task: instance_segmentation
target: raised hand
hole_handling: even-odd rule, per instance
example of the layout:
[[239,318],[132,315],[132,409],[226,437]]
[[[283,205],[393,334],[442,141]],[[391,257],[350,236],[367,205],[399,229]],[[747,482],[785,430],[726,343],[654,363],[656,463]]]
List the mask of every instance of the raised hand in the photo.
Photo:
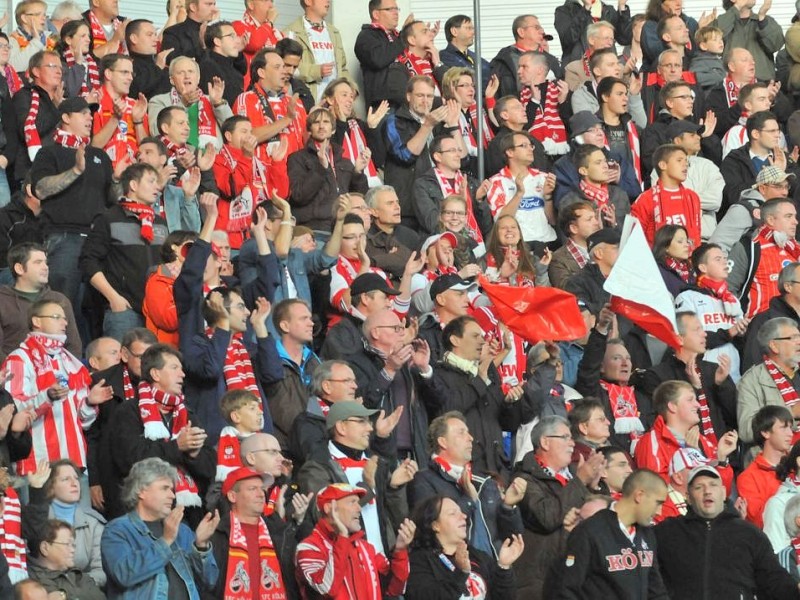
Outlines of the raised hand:
[[130,166],[134,163],[129,153],[125,153],[117,162],[113,170],[113,176],[116,180],[120,180],[123,172]]
[[455,564],[463,573],[471,573],[471,566],[467,544],[463,541],[459,541],[453,559]]
[[258,337],[265,337],[265,335],[261,335],[261,333],[266,334],[266,321],[271,311],[271,303],[263,297],[258,297],[256,300],[256,305],[250,316],[250,321]]
[[379,460],[377,455],[372,455],[367,461],[363,469],[362,476],[362,480],[367,486],[370,491],[375,491],[376,485],[375,477]]
[[195,544],[198,548],[205,549],[207,548],[210,539],[219,524],[220,520],[219,510],[215,510],[213,514],[209,512],[203,518],[198,525],[195,531]]
[[196,166],[187,171],[188,177],[186,175],[182,180],[182,189],[185,197],[188,198],[195,196],[199,188],[201,181],[201,170]]
[[207,88],[209,100],[215,105],[222,103],[224,100],[225,81],[215,75],[208,84]]
[[349,532],[348,530],[341,520],[338,513],[338,509],[336,500],[332,500],[330,504],[330,515],[334,525],[338,532],[342,536],[348,536]]
[[502,568],[509,568],[521,555],[524,549],[524,542],[521,534],[515,534],[510,538],[505,540],[498,554],[498,565]]
[[313,493],[303,494],[299,493],[295,493],[292,497],[293,518],[297,524],[302,522],[312,499],[313,499]]
[[174,541],[176,540],[180,525],[182,521],[184,512],[184,507],[181,505],[176,505],[164,520],[163,525],[163,532],[162,536],[168,546],[171,546]]
[[394,471],[390,479],[390,486],[394,488],[398,488],[410,482],[418,470],[417,462],[407,457]]
[[213,143],[209,143],[204,147],[203,151],[198,154],[197,161],[197,165],[201,171],[208,171],[212,169],[216,158],[217,152],[216,148]]
[[105,379],[101,379],[98,383],[91,387],[87,399],[87,404],[95,406],[105,403],[113,397],[113,388],[105,383]]
[[721,353],[718,357],[718,366],[715,372],[715,383],[718,385],[722,384],[729,375],[731,367],[731,359],[727,354]]
[[147,112],[148,104],[147,98],[141,93],[139,93],[138,97],[131,111],[131,115],[132,119],[135,123],[142,122]]
[[524,498],[527,488],[527,480],[520,477],[515,477],[508,486],[503,497],[503,503],[508,506],[515,506]]
[[42,460],[37,463],[37,467],[36,471],[27,475],[27,479],[30,487],[41,489],[50,477],[52,471],[49,462],[46,460]]
[[386,415],[384,410],[381,410],[375,422],[374,428],[377,436],[383,438],[388,438],[396,427],[403,413],[404,409],[404,405],[399,405],[393,412],[388,415]]
[[416,529],[416,525],[411,519],[407,518],[400,524],[400,526],[397,533],[396,540],[395,550],[404,550],[412,543]]
[[368,109],[366,122],[369,129],[373,129],[377,128],[388,113],[390,106],[388,100],[383,100],[375,110],[371,107]]
[[738,432],[732,430],[725,433],[719,440],[717,450],[717,459],[724,462],[736,449],[738,441]]
[[169,49],[163,50],[156,55],[156,66],[160,69],[165,69],[167,62],[167,58],[174,50],[174,48],[167,48]]
[[73,171],[78,175],[82,174],[85,170],[86,165],[85,158],[85,153],[86,149],[84,144],[82,144],[76,149],[75,164],[73,167]]

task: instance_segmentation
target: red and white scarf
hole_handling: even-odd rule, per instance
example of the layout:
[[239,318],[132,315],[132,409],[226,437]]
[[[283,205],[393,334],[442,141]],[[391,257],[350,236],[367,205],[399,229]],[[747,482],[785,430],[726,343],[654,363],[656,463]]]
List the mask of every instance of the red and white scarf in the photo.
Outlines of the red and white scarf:
[[[729,108],[734,106],[737,103],[741,87],[742,86],[737,85],[735,81],[728,76],[726,76],[723,82],[724,87]],[[754,79],[751,83],[755,83]]]
[[794,262],[800,260],[800,244],[794,239],[788,237],[784,240],[775,240],[775,230],[767,225],[763,225],[759,230],[754,240],[757,243],[762,246],[770,244],[776,245],[789,254]]
[[[81,83],[80,95],[85,96],[90,92],[99,89],[101,86],[100,76],[98,66],[91,54],[87,54],[83,57],[85,61],[86,75]],[[73,52],[69,47],[64,51],[64,59],[68,67],[74,66],[77,62]],[[90,86],[87,85],[87,77],[89,82]]]
[[9,486],[5,491],[5,496],[2,500],[2,509],[0,513],[0,548],[8,564],[9,572],[9,578],[12,584],[16,583],[28,577],[26,556],[27,552],[26,543],[22,536],[21,527],[21,504],[16,491]]
[[484,240],[475,216],[468,181],[464,174],[460,171],[456,172],[456,177],[453,179],[446,178],[438,168],[434,168],[434,172],[444,198],[453,195],[458,195],[464,197],[466,205],[466,228],[471,238],[482,248],[484,244]]
[[253,370],[251,359],[246,347],[242,341],[243,337],[243,333],[236,333],[231,336],[231,340],[227,349],[223,369],[223,374],[227,390],[238,389],[247,390],[260,398],[260,391]]
[[701,275],[697,277],[696,283],[698,287],[711,291],[714,297],[722,301],[725,314],[739,319],[743,314],[739,300],[733,293],[729,291],[728,285],[725,280],[717,281],[711,279],[705,275]]
[[535,457],[537,462],[544,472],[554,478],[563,487],[567,486],[572,478],[573,479],[572,473],[566,468],[558,472],[543,463],[539,457]]
[[592,76],[590,68],[590,58],[592,53],[591,49],[587,49],[581,59],[582,64],[584,73],[587,77],[591,78]]
[[191,150],[187,144],[180,144],[173,142],[165,135],[161,135],[161,140],[166,147],[168,160],[175,159],[191,152]]
[[[212,105],[208,97],[200,90],[198,90],[199,94],[198,105],[197,130],[198,144],[203,147],[209,138],[216,138],[217,124]],[[174,87],[170,91],[170,100],[172,106],[182,106],[186,108],[188,114],[189,107],[185,106],[181,97]]]
[[264,508],[263,515],[266,516],[270,516],[275,512],[278,505],[281,488],[282,487],[278,485],[274,485],[270,490],[267,497]]
[[[231,198],[228,213],[228,223],[226,228],[228,232],[246,232],[252,224],[252,214],[258,204],[271,198],[273,189],[268,183],[267,168],[263,162],[255,155],[246,159],[242,154],[242,160],[251,160],[252,172],[251,180],[236,198]],[[237,170],[238,160],[233,155],[230,147],[226,144],[220,151],[220,155],[232,173]]]
[[641,155],[639,134],[636,126],[632,119],[629,119],[626,124],[627,134],[627,139],[632,158],[634,168],[639,186],[642,187],[643,183],[643,179],[641,165]]
[[667,255],[664,260],[665,266],[675,272],[684,283],[689,283],[691,272],[689,261],[676,259]]
[[68,375],[68,386],[71,390],[88,389],[91,383],[91,378],[88,371],[81,361],[65,349],[66,336],[31,332],[27,336],[20,346],[29,357],[34,369],[36,380],[36,385],[39,390],[44,390],[59,383],[56,373],[55,360]]
[[567,138],[566,129],[559,113],[559,102],[558,98],[560,91],[555,82],[547,82],[544,101],[537,111],[529,132],[533,137],[542,142],[546,139],[550,139],[556,143],[567,143]]
[[9,90],[11,96],[13,97],[22,87],[22,81],[16,72],[8,63],[4,68],[4,74]]
[[[477,103],[473,103],[469,108],[467,112],[461,111],[459,117],[459,127],[461,135],[467,147],[469,156],[477,156],[478,147],[476,137],[478,126],[478,118]],[[482,126],[482,146],[485,150],[494,137],[485,109],[481,114]]]
[[[663,226],[668,224],[666,217],[663,213],[662,208],[661,194],[663,190],[662,184],[659,178],[652,187],[653,211],[654,229],[657,230]],[[693,204],[688,200],[688,191],[681,183],[678,190],[681,197],[681,205],[685,207],[689,207]],[[691,226],[691,221],[686,226],[688,230]],[[690,234],[690,244],[692,243],[691,232]],[[692,215],[687,215],[687,218],[691,219]]]
[[243,435],[234,427],[229,425],[224,427],[220,433],[217,451],[217,464],[215,480],[219,482],[224,482],[228,474],[238,468],[244,466],[241,460],[240,449],[240,439]]
[[453,465],[438,454],[433,454],[431,460],[446,474],[455,481],[459,488],[463,491],[464,487],[462,483],[462,477],[465,470],[469,470],[467,477],[471,478],[472,473],[471,464],[469,463],[461,467]]
[[568,238],[565,244],[568,251],[577,264],[582,269],[588,264],[589,260],[587,251],[578,246],[572,239]]
[[[354,164],[358,158],[367,148],[367,144],[365,135],[359,123],[356,119],[352,118],[346,121],[348,129],[343,138],[343,157],[349,160]],[[374,187],[382,184],[372,158],[370,158],[365,169],[369,187]]]
[[140,233],[142,238],[149,243],[153,243],[154,235],[153,228],[155,213],[153,206],[131,200],[124,197],[119,199],[119,205],[125,210],[135,215],[140,223]]
[[[241,524],[235,512],[230,511],[230,529],[227,567],[223,600],[251,600],[255,598],[262,600],[286,600],[287,594],[282,578],[280,563],[266,523],[263,519],[258,518],[258,548],[249,547]],[[252,582],[250,578],[250,554],[258,551],[261,574],[258,582]],[[254,589],[257,585],[258,591]]]
[[396,60],[405,65],[408,71],[411,76],[429,76],[434,83],[435,91],[435,95],[439,96],[441,94],[439,84],[434,75],[433,66],[429,54],[422,58],[415,55],[408,49],[398,56]]
[[53,136],[56,143],[64,147],[76,149],[82,145],[87,146],[90,142],[90,137],[86,137],[78,136],[65,130],[58,128]]
[[376,29],[383,31],[387,38],[390,43],[395,41],[399,37],[400,33],[398,30],[390,30],[375,22],[371,22],[371,28]]
[[24,123],[24,135],[29,157],[32,162],[42,146],[40,135],[37,128],[36,122],[40,107],[41,96],[38,90],[32,87],[31,92],[31,101],[28,113]]
[[596,185],[590,182],[585,179],[581,179],[579,183],[579,189],[586,199],[592,202],[601,211],[609,206],[610,196],[607,184]]
[[125,401],[136,398],[136,393],[131,380],[130,373],[126,365],[123,364],[123,370],[122,374],[123,378],[123,393]]
[[[95,50],[109,42],[104,28],[97,18],[93,11],[89,10],[89,19],[91,30],[91,34],[93,42],[93,46]],[[115,18],[112,21],[113,28],[116,33],[121,23],[119,19]],[[122,53],[126,53],[124,42],[121,42],[119,52]]]
[[718,444],[718,438],[714,430],[711,418],[709,406],[704,387],[702,385],[702,374],[699,366],[696,361],[693,368],[696,375],[701,381],[701,387],[696,390],[697,398],[700,409],[699,410],[701,419],[700,426],[701,433],[715,446]]
[[764,364],[769,374],[772,378],[777,387],[782,398],[787,408],[790,408],[800,401],[800,396],[792,383],[776,364],[772,360],[765,356],[764,359]]
[[[169,394],[161,390],[152,388],[148,382],[142,380],[138,386],[138,403],[139,413],[144,429],[143,435],[148,440],[175,440],[179,434],[188,424],[188,413],[184,404],[183,396]],[[178,475],[175,488],[176,502],[183,506],[202,506],[198,488],[193,478],[180,467],[177,467]],[[172,416],[171,431],[168,431],[162,416],[162,409]]]
[[600,379],[599,384],[608,394],[611,411],[614,418],[614,433],[619,434],[629,434],[632,443],[641,437],[645,430],[640,418],[640,413],[634,387],[627,385],[622,385]]

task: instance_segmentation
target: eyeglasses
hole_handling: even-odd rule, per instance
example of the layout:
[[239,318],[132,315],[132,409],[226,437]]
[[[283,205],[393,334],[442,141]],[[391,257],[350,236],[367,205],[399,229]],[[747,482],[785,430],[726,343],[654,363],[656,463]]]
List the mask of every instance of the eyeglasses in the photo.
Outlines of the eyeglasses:
[[63,315],[34,315],[39,318],[44,318],[56,320],[61,321],[68,322],[68,319]]
[[54,541],[50,541],[49,544],[53,544],[70,547],[74,549],[76,548],[76,542],[74,541],[66,542]]
[[765,184],[769,187],[788,190],[790,186],[788,182],[784,182],[782,183],[773,183]]
[[547,438],[560,439],[563,441],[568,441],[573,439],[571,434],[564,434],[560,435],[551,435],[543,436]]
[[694,98],[693,95],[689,94],[684,94],[682,95],[676,95],[671,97],[671,99],[680,99],[685,100]]
[[144,351],[138,354],[134,352],[129,348],[125,347],[130,357],[138,359],[141,359],[144,353]]
[[343,383],[355,383],[357,382],[356,378],[343,378],[339,379],[327,379],[326,381],[332,382]]
[[376,9],[376,10],[386,12],[400,12],[400,8],[396,6],[392,6],[394,7],[388,7]]
[[795,342],[800,341],[800,334],[793,334],[795,335],[772,338],[774,339],[771,341],[791,341]]
[[445,154],[449,153],[460,152],[460,149],[456,147],[457,148],[443,149],[438,150],[438,153],[445,153]]
[[441,212],[442,216],[449,217],[453,216],[457,216],[461,217],[466,216],[466,212],[464,211],[448,210],[444,210],[442,211]]
[[383,328],[392,329],[395,333],[399,333],[403,331],[404,331],[405,327],[402,325],[377,325],[379,326],[375,326],[375,328]]
[[369,424],[370,422],[367,418],[363,417],[357,418],[359,417],[352,417],[354,418],[349,418],[342,420],[345,422],[351,422],[360,424],[364,425],[365,424]]
[[10,45],[6,43],[0,43],[0,50],[6,50],[10,49]]

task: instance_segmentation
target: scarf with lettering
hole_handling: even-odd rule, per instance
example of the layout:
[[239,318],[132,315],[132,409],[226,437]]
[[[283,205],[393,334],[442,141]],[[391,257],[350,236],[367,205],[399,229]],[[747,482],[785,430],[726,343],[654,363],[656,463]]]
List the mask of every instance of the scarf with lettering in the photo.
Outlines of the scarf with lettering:
[[694,367],[694,371],[696,375],[701,381],[701,387],[695,391],[700,409],[699,410],[701,419],[700,426],[701,433],[711,442],[716,446],[718,439],[713,427],[708,400],[706,396],[705,389],[702,385],[702,377],[700,367],[695,360]]
[[9,575],[12,583],[20,581],[28,577],[27,570],[27,551],[26,544],[21,531],[21,505],[18,495],[12,487],[8,487],[5,491],[5,496],[2,500],[2,510],[0,510],[0,550],[8,563]]
[[737,103],[741,87],[734,82],[730,77],[731,76],[726,76],[723,82],[723,85],[725,90],[728,107],[733,107]]
[[240,437],[243,437],[239,431],[234,427],[229,425],[223,428],[220,433],[217,452],[217,464],[215,480],[219,482],[223,482],[229,473],[238,468],[243,466],[240,454]]
[[572,257],[581,269],[585,267],[588,264],[589,260],[588,254],[586,250],[581,248],[571,239],[567,238],[565,246]]
[[[91,54],[86,54],[84,57],[85,61],[86,75],[81,83],[80,95],[84,96],[90,92],[100,88],[101,84],[98,66]],[[68,67],[72,67],[77,63],[73,52],[69,47],[64,51],[64,59]],[[87,79],[91,87],[87,86]]]
[[[487,583],[483,577],[477,573],[475,569],[478,565],[476,561],[470,559],[473,570],[466,574],[467,578],[465,583],[466,589],[466,593],[462,594],[459,600],[483,600],[487,597],[488,591]],[[451,559],[443,553],[439,553],[438,558],[446,568],[452,572],[456,572],[457,568]]]
[[579,183],[579,189],[586,199],[592,202],[601,211],[609,205],[610,197],[608,186],[607,184],[596,185],[585,179],[581,179]]
[[691,270],[689,262],[685,260],[681,260],[668,256],[664,258],[665,266],[676,273],[684,283],[690,283]]
[[[143,380],[138,384],[138,407],[144,430],[143,434],[146,439],[153,440],[175,440],[183,429],[188,425],[188,415],[182,395],[173,395],[152,387],[149,383]],[[178,475],[175,488],[176,502],[183,506],[202,506],[197,485],[193,478],[180,467],[178,467]],[[168,431],[162,417],[161,408],[172,416],[171,431]]]
[[[365,135],[357,119],[352,118],[347,120],[348,131],[343,138],[343,157],[349,160],[354,164],[358,158],[367,148],[367,143]],[[365,174],[367,175],[369,187],[373,187],[381,184],[380,179],[372,158],[370,158],[367,163]]]
[[[270,200],[273,188],[268,184],[267,168],[257,156],[245,157],[241,151],[225,144],[219,154],[225,162],[231,173],[235,173],[239,160],[250,160],[252,167],[252,176],[250,181],[237,197],[230,199],[227,229],[230,232],[244,232],[248,230],[252,222],[252,215],[256,207],[260,202]],[[234,151],[240,156],[234,157]]]
[[9,90],[11,96],[13,97],[22,87],[22,82],[20,78],[14,69],[8,63],[4,68],[4,73],[5,77]]
[[764,364],[769,374],[775,383],[786,406],[790,408],[800,401],[800,396],[792,383],[776,364],[772,360],[765,356],[764,359]]
[[154,209],[152,205],[137,202],[124,197],[119,199],[119,205],[125,210],[136,216],[140,223],[140,233],[142,238],[149,243],[153,242],[154,236],[153,227],[155,215]]
[[129,371],[126,365],[123,364],[123,394],[125,400],[131,400],[137,397],[132,382]]
[[453,195],[458,195],[464,197],[466,205],[466,228],[472,238],[479,246],[483,247],[484,241],[482,233],[477,223],[467,177],[460,171],[457,172],[456,177],[452,180],[445,177],[439,168],[434,167],[434,173],[444,198]]
[[395,41],[399,37],[400,33],[398,30],[390,30],[375,22],[371,22],[371,28],[376,29],[383,31],[387,38],[390,43]]
[[560,92],[558,87],[555,82],[547,82],[545,97],[543,103],[536,112],[532,125],[529,132],[533,137],[542,142],[546,139],[550,139],[556,143],[567,143],[567,138],[566,129],[560,115],[558,110],[559,104],[558,97]]
[[711,279],[705,275],[697,276],[696,285],[702,289],[708,290],[718,299],[722,301],[724,310],[726,315],[736,318],[740,318],[743,314],[739,300],[733,293],[729,291],[728,285],[725,280],[717,281]]
[[441,93],[439,84],[434,74],[433,67],[429,54],[422,58],[418,57],[406,49],[403,53],[398,56],[396,60],[405,66],[411,76],[429,76],[434,83],[435,95],[440,97]]
[[[460,132],[466,144],[469,156],[477,156],[477,152],[478,148],[476,138],[478,127],[478,118],[477,103],[473,103],[469,108],[467,112],[461,111],[459,118],[459,126]],[[481,112],[482,128],[482,146],[485,150],[494,137],[486,111]]]
[[53,137],[56,143],[64,147],[76,149],[82,145],[87,146],[90,142],[90,137],[86,137],[78,136],[65,130],[58,128]]
[[587,77],[591,78],[591,73],[590,66],[589,62],[592,54],[592,49],[587,49],[581,59],[582,64],[584,73]]
[[[258,548],[249,547],[240,521],[234,511],[230,511],[230,525],[228,561],[225,583],[224,600],[250,600],[254,598],[261,600],[286,600],[287,592],[282,579],[281,568],[274,545],[265,521],[259,517],[258,522]],[[261,574],[260,579],[257,583],[250,580],[250,554],[258,551]]]
[[41,98],[39,91],[35,88],[31,88],[31,101],[28,113],[24,123],[24,135],[29,157],[32,162],[42,146],[40,136],[37,127],[36,122],[40,107]]
[[602,388],[608,394],[611,411],[614,418],[614,433],[619,434],[629,434],[631,441],[635,441],[643,434],[645,430],[640,418],[640,413],[634,387],[627,385],[622,385],[601,379],[599,383]]

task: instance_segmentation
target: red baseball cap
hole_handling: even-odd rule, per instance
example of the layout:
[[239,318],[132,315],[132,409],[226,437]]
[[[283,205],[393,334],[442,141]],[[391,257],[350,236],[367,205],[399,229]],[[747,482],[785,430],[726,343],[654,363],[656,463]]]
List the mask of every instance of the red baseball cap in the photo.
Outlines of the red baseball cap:
[[321,509],[328,502],[341,499],[351,495],[356,495],[363,498],[367,493],[366,489],[360,487],[342,483],[336,483],[327,486],[318,492],[316,499],[318,508]]
[[258,478],[265,482],[268,476],[262,474],[249,467],[239,467],[227,475],[222,486],[222,494],[225,495],[232,490],[236,483],[243,480],[253,478]]

